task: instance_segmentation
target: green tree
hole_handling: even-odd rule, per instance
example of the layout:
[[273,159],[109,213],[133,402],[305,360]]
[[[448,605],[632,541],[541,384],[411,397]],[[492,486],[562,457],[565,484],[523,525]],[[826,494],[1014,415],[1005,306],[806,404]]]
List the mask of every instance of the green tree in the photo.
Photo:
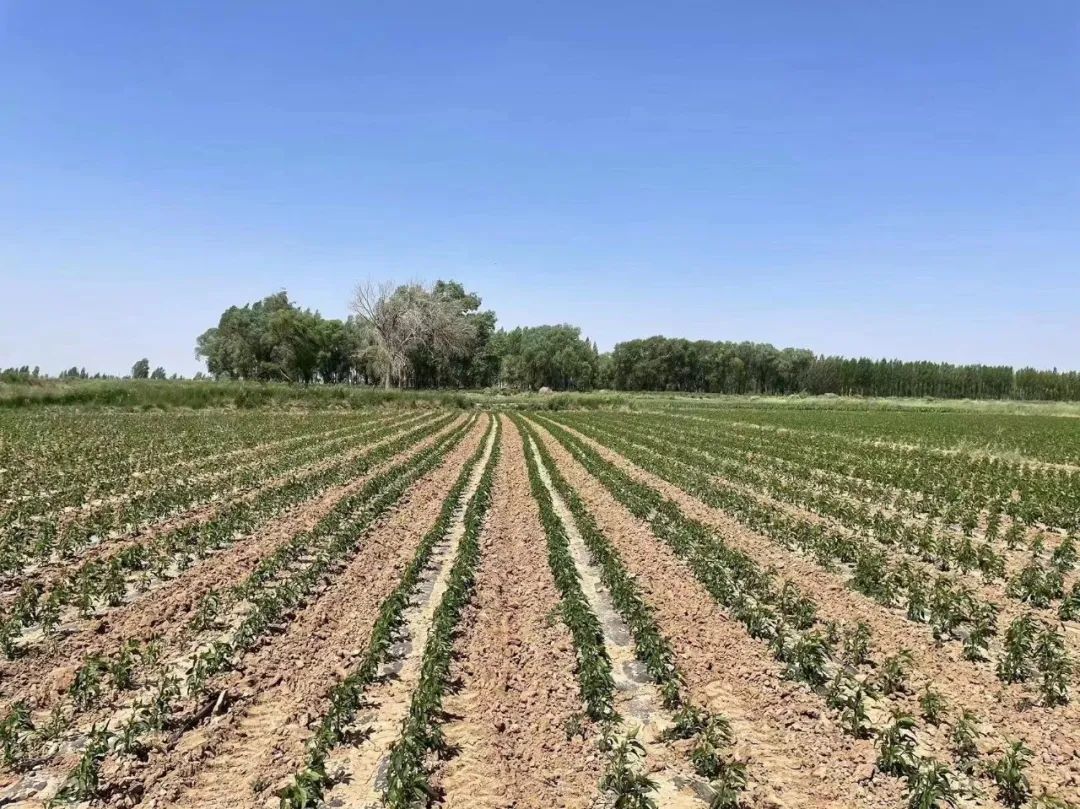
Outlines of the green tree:
[[500,381],[507,385],[535,390],[544,387],[560,390],[590,390],[597,375],[599,360],[592,344],[582,338],[579,327],[563,324],[516,328],[510,332],[500,331],[496,336],[493,347],[501,360]]
[[217,326],[206,331],[197,338],[196,356],[206,359],[208,371],[215,377],[269,381],[311,382],[316,378],[325,349],[323,342],[327,335],[323,319],[318,313],[299,309],[290,301],[286,292],[282,291],[255,303],[227,309],[222,315]]
[[[132,368],[131,375],[133,379],[147,379],[149,375],[149,362],[147,358],[143,358],[135,362]],[[79,375],[77,371],[75,375]]]

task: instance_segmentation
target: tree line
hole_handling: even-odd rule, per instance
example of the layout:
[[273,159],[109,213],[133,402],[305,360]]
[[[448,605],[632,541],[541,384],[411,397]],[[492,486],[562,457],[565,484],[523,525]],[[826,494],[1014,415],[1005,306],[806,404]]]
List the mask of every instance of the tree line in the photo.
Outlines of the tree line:
[[[196,355],[206,361],[207,371],[214,379],[347,384],[418,389],[480,389],[498,387],[518,389],[653,391],[762,395],[821,394],[989,399],[1080,400],[1080,373],[999,366],[825,356],[804,348],[779,348],[767,343],[691,340],[658,336],[624,341],[605,354],[575,326],[564,324],[499,329],[495,312],[483,308],[481,298],[453,280],[430,284],[363,284],[356,291],[346,319],[324,318],[319,312],[297,306],[284,290],[252,303],[230,307],[196,340]],[[0,382],[32,382],[40,378],[38,368],[23,367],[0,370]],[[131,367],[132,379],[165,379],[165,371],[142,357]],[[73,367],[60,373],[61,378],[90,379],[85,369]]]
[[630,391],[670,391],[736,394],[821,394],[989,399],[1080,400],[1080,376],[1077,372],[1041,371],[1029,367],[1016,370],[1008,366],[972,365],[817,355],[811,350],[791,348],[779,349],[768,343],[708,341],[692,341],[678,338],[652,337],[618,343],[611,354],[611,388]]
[[591,390],[603,386],[599,373],[600,357],[595,344],[583,337],[578,327],[563,324],[498,330],[494,311],[482,309],[482,300],[455,281],[432,284],[362,285],[351,303],[351,314],[344,320],[329,319],[293,303],[284,290],[252,304],[229,307],[216,324],[197,338],[196,355],[205,360],[209,374],[216,378],[267,381],[347,383],[418,389],[511,387],[532,389]]
[[[164,368],[158,365],[153,371],[149,371],[149,360],[144,358],[137,361],[133,366],[130,376],[124,377],[101,372],[89,373],[85,367],[74,366],[60,371],[55,378],[59,380],[113,380],[122,378],[163,380],[167,379],[176,380],[184,378],[177,374],[167,375]],[[0,369],[0,382],[15,384],[32,384],[38,382],[44,382],[52,378],[47,373],[43,373],[39,366],[30,367],[26,365]],[[195,379],[206,378],[206,375],[199,372]]]
[[341,382],[420,389],[509,387],[523,389],[653,391],[765,395],[812,394],[1080,400],[1080,374],[1009,367],[825,356],[804,348],[779,348],[767,343],[691,340],[658,336],[621,342],[605,355],[576,327],[563,324],[499,330],[495,312],[483,309],[481,298],[454,281],[432,284],[365,284],[357,289],[347,320],[332,320],[294,305],[283,291],[255,303],[226,310],[218,324],[198,338],[197,351],[214,377],[303,382]]

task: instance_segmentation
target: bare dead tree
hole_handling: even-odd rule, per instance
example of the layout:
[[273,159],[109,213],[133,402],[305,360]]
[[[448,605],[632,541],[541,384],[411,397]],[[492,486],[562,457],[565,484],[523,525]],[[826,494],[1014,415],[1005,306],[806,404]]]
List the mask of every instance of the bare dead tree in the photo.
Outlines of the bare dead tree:
[[476,337],[474,327],[452,301],[434,295],[430,289],[419,283],[411,283],[394,288],[388,281],[378,284],[368,281],[357,286],[351,308],[356,317],[369,327],[374,338],[374,358],[377,365],[385,369],[384,384],[388,389],[392,383],[400,386],[404,383],[409,364],[409,353],[425,346],[436,355],[444,357],[462,356],[470,349]]
[[359,320],[369,327],[374,338],[374,357],[376,366],[382,369],[385,388],[389,388],[393,382],[399,381],[406,362],[411,332],[416,330],[401,299],[395,300],[395,289],[390,282],[375,283],[368,281],[357,286],[352,304],[352,310]]

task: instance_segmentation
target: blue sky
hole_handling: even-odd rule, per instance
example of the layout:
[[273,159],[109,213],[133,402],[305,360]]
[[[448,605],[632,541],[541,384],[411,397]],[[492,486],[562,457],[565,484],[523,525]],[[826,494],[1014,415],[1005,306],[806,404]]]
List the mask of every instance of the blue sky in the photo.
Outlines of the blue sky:
[[193,341],[226,307],[286,288],[293,298],[330,316],[345,316],[352,287],[360,280],[456,278],[480,293],[506,326],[566,321],[579,325],[606,350],[619,340],[649,334],[774,342],[832,353],[1080,368],[1080,5],[1074,2],[874,2],[639,3],[81,2],[0,1],[0,364],[125,372],[140,355],[188,375],[198,369]]

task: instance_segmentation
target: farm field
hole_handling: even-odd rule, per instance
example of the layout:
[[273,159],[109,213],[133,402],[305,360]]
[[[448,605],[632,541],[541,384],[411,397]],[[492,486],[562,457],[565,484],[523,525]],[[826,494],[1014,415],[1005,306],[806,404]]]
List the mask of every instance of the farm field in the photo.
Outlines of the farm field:
[[1080,651],[1080,420],[1065,415],[904,408],[774,407],[766,404],[642,399],[634,408],[555,409],[475,400],[457,408],[423,400],[349,410],[126,411],[43,407],[0,411],[0,805],[20,807],[414,807],[547,809],[551,807],[1080,807],[1080,701],[1075,663]]

